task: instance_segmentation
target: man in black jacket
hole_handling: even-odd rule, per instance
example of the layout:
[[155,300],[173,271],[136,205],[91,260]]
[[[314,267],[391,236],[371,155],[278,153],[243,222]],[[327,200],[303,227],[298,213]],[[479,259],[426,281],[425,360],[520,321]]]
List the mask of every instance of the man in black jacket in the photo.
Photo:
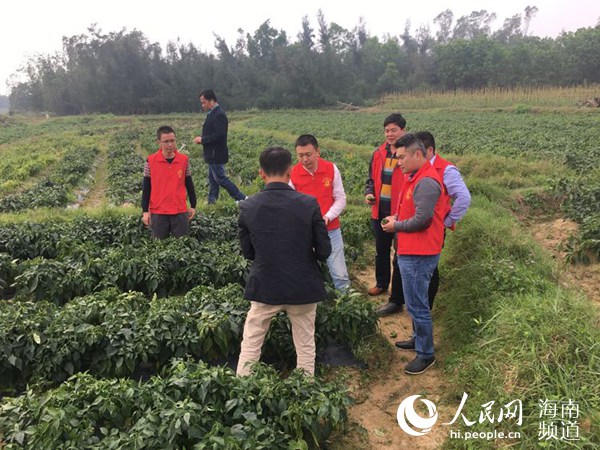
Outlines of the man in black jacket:
[[225,170],[225,165],[228,161],[227,133],[228,131],[228,118],[217,102],[216,94],[211,90],[203,90],[199,97],[203,111],[208,112],[205,122],[203,126],[202,135],[195,137],[194,142],[203,145],[204,155],[204,159],[208,166],[208,180],[209,184],[208,203],[211,204],[216,202],[218,198],[220,185],[226,189],[229,194],[238,204],[242,201],[246,199],[246,195],[241,192],[238,188],[227,176]]
[[326,295],[323,278],[317,261],[326,261],[331,252],[331,245],[319,205],[314,197],[295,191],[289,184],[292,163],[291,152],[280,147],[270,147],[261,152],[259,174],[266,184],[263,190],[240,205],[239,230],[242,252],[246,258],[253,260],[245,290],[244,297],[252,302],[245,323],[237,371],[237,375],[248,375],[251,371],[251,365],[260,359],[261,349],[272,317],[280,311],[286,311],[292,325],[292,334],[297,356],[297,366],[313,376],[315,361],[315,345],[314,334],[317,303],[325,299]]

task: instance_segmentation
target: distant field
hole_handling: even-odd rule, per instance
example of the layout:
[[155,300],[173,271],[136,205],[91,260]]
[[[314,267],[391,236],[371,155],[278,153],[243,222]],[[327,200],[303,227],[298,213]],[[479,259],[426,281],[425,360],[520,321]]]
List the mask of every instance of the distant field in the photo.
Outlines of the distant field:
[[589,100],[596,104],[593,99],[600,99],[600,86],[596,85],[583,86],[547,88],[528,87],[518,88],[488,88],[473,90],[458,89],[453,91],[420,90],[386,95],[380,99],[380,106],[387,109],[391,108],[403,110],[408,109],[453,108],[474,108],[481,109],[509,108],[524,112],[533,108],[542,108],[546,109],[557,108],[586,108]]

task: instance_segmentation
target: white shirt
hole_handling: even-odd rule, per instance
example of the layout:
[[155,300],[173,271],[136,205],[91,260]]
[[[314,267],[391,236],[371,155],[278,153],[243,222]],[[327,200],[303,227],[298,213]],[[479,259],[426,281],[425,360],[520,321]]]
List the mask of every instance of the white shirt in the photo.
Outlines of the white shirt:
[[[333,164],[334,169],[333,190],[333,194],[334,202],[330,208],[323,216],[324,218],[326,217],[330,222],[337,218],[344,211],[346,204],[346,196],[345,191],[343,185],[341,174],[336,165]],[[290,178],[289,184],[291,187],[296,189]],[[303,166],[304,171],[305,170],[312,175],[312,173]]]

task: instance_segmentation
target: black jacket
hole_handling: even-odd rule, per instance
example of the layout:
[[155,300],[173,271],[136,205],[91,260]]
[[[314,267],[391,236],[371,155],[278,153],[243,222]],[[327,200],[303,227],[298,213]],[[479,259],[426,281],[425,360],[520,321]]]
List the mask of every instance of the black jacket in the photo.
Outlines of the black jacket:
[[218,105],[208,113],[204,124],[201,137],[204,151],[204,161],[210,164],[224,164],[228,162],[228,149],[227,145],[228,119],[224,111]]
[[318,203],[314,197],[297,192],[286,183],[270,183],[260,192],[240,204],[239,230],[242,252],[246,258],[253,260],[244,295],[246,299],[268,304],[302,304],[315,303],[325,299],[326,295],[323,278],[316,260],[325,261],[331,253],[331,246],[327,230]]

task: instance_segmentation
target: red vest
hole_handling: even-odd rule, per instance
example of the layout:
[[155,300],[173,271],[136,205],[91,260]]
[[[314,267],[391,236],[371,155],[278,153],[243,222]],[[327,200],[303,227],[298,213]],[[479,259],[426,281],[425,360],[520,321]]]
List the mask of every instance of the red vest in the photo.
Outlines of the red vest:
[[150,168],[151,188],[149,211],[154,214],[177,214],[187,212],[185,179],[188,162],[188,156],[182,154],[176,151],[173,161],[170,164],[164,157],[160,148],[156,153],[152,154],[148,157],[148,163]]
[[[380,195],[382,184],[381,176],[385,165],[386,155],[387,155],[386,144],[384,143],[375,151],[373,156],[370,175],[374,182],[374,188],[375,202],[372,207],[371,216],[374,220],[379,218],[379,209]],[[391,215],[396,215],[397,209],[398,199],[404,183],[404,175],[399,167],[397,165],[392,174],[391,205]]]
[[418,182],[424,178],[431,178],[438,182],[442,190],[442,193],[435,204],[433,220],[430,226],[426,229],[415,232],[398,232],[398,246],[397,253],[400,255],[436,255],[441,253],[444,239],[444,225],[443,221],[445,216],[446,204],[443,192],[443,184],[436,170],[427,162],[419,169],[411,179],[407,178],[405,184],[399,203],[398,210],[398,220],[407,220],[415,215],[415,207],[413,195],[414,189]]
[[[446,187],[443,183],[444,172],[447,167],[452,165],[454,165],[437,154],[433,163],[433,167],[437,172],[442,183],[443,189],[442,196],[443,194],[446,204],[446,211],[444,217],[450,212],[451,206],[451,198],[448,194]],[[450,228],[452,230],[456,229],[454,223]]]
[[[331,207],[334,203],[333,189],[334,173],[334,164],[319,157],[316,173],[311,174],[303,167],[301,163],[297,163],[292,169],[291,180],[294,185],[295,189],[299,192],[310,195],[316,198],[319,204],[322,215],[328,212]],[[329,223],[327,227],[328,231],[336,229],[340,227],[339,217]]]

